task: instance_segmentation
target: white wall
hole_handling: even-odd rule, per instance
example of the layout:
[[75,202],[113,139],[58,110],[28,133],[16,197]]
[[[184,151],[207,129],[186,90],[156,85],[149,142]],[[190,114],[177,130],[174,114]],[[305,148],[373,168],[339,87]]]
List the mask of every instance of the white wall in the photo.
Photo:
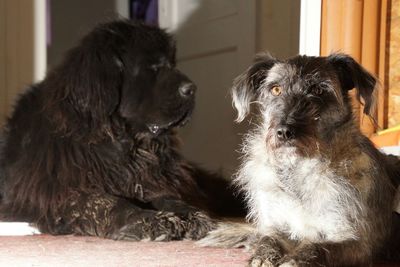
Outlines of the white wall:
[[311,56],[320,56],[320,40],[322,4],[322,0],[302,0],[301,3],[300,41],[299,54]]

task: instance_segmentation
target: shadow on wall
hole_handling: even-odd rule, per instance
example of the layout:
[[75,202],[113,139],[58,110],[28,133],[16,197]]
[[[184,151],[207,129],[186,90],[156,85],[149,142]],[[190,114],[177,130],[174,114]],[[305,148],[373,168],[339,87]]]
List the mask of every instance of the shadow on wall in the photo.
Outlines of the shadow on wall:
[[[256,52],[266,50],[279,57],[287,57],[298,53],[300,1],[284,0],[258,0],[248,3],[238,0],[181,0],[167,1],[159,0],[160,5],[167,3],[166,8],[175,8],[166,12],[166,14],[177,14],[175,18],[165,18],[160,11],[160,24],[172,26],[169,30],[176,36],[178,53],[178,67],[198,85],[196,108],[191,122],[180,131],[183,142],[183,153],[189,159],[211,170],[220,171],[228,177],[237,169],[239,153],[237,153],[243,134],[248,130],[250,123],[234,124],[236,114],[232,107],[229,91],[234,78],[246,69],[251,62]],[[67,1],[51,1],[52,42],[48,50],[48,65],[50,69],[60,62],[66,50],[75,45],[79,39],[97,24],[117,17],[114,1],[104,0],[71,0]]]
[[237,151],[242,138],[240,134],[245,132],[246,124],[238,125],[234,123],[235,113],[231,104],[230,89],[233,79],[250,64],[255,53],[255,3],[246,3],[242,1],[223,0],[219,1],[193,1],[177,0],[178,4],[174,11],[177,15],[172,21],[167,21],[163,24],[161,13],[161,26],[167,26],[169,31],[173,32],[177,40],[177,48],[178,68],[185,73],[195,82],[198,87],[196,98],[196,107],[191,123],[180,131],[183,142],[183,153],[189,159],[210,170],[220,172],[229,178],[238,166],[238,156]]
[[[191,123],[180,131],[184,144],[183,151],[185,156],[211,170],[221,171],[225,176],[230,177],[238,167],[240,154],[238,152],[243,135],[252,127],[250,121],[239,124],[234,123],[236,114],[231,104],[230,89],[233,79],[247,68],[252,62],[254,55],[258,52],[267,50],[279,58],[284,58],[298,54],[299,49],[300,1],[282,0],[258,0],[253,2],[253,8],[250,3],[243,4],[239,1],[197,1],[177,0],[181,9],[177,21],[171,30],[176,35],[178,51],[178,67],[190,77],[199,87],[196,99],[197,106]],[[249,16],[241,15],[240,12],[251,12]],[[181,6],[183,2],[187,4]],[[221,27],[220,31],[216,30]]]
[[67,50],[75,46],[80,39],[87,33],[98,23],[117,18],[114,1],[106,0],[87,0],[83,1],[79,0],[63,0],[59,1],[51,1],[50,4],[50,37],[48,49],[48,70],[60,63]]

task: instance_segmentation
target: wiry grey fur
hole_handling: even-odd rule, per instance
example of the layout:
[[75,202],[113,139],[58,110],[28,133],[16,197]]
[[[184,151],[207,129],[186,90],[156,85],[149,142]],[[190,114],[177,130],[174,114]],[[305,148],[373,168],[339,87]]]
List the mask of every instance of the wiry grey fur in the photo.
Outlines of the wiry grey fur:
[[342,54],[335,54],[328,57],[314,57],[298,56],[286,61],[279,61],[268,56],[258,58],[254,65],[236,79],[233,91],[234,104],[238,111],[238,121],[243,120],[249,112],[251,102],[257,103],[260,111],[260,120],[256,128],[246,136],[243,146],[243,162],[236,176],[236,182],[246,193],[250,211],[247,217],[253,222],[255,229],[232,225],[222,225],[201,243],[205,244],[234,246],[246,240],[255,248],[255,252],[250,261],[250,266],[370,266],[374,260],[385,258],[399,259],[398,214],[393,213],[395,187],[399,180],[398,160],[390,161],[375,148],[368,139],[361,134],[353,116],[348,91],[356,87],[356,97],[363,100],[365,114],[369,115],[373,104],[373,95],[377,80],[350,57]]

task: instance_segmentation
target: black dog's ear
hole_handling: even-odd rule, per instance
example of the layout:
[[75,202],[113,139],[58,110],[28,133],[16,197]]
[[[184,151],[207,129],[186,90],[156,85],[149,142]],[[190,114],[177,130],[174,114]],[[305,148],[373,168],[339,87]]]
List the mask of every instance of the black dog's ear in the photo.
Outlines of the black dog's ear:
[[57,123],[59,130],[65,134],[77,136],[91,132],[98,133],[103,131],[97,129],[106,129],[110,121],[110,116],[117,108],[119,104],[123,79],[125,71],[124,63],[120,56],[115,51],[118,47],[115,42],[115,38],[110,38],[110,33],[97,29],[83,39],[79,45],[69,51],[61,64],[49,73],[45,81],[46,85],[50,90],[45,91],[49,94],[48,108],[55,109],[50,113],[54,115],[54,120],[61,121]]
[[359,64],[351,57],[347,55],[338,53],[337,54],[333,54],[327,57],[327,60],[333,65],[338,76],[341,84],[342,89],[346,92],[351,89],[356,88],[357,92],[357,99],[361,104],[361,97],[363,100],[364,108],[363,112],[369,116],[373,105],[374,97],[374,92],[377,83],[377,79]]
[[64,76],[65,82],[65,96],[68,101],[74,108],[74,113],[81,118],[81,120],[85,119],[92,124],[104,122],[112,112],[116,109],[120,99],[120,88],[122,85],[122,80],[124,68],[123,62],[119,55],[115,53],[115,45],[109,37],[107,41],[107,32],[104,31],[96,36],[89,36],[77,47],[71,50],[61,67],[59,74]]
[[268,72],[277,61],[276,59],[267,54],[259,55],[255,58],[255,63],[251,66],[244,72],[235,78],[232,89],[233,104],[237,111],[238,111],[238,115],[236,121],[241,122],[248,114],[250,110],[250,106],[253,101],[257,98],[259,93],[258,89],[261,84],[266,77]]

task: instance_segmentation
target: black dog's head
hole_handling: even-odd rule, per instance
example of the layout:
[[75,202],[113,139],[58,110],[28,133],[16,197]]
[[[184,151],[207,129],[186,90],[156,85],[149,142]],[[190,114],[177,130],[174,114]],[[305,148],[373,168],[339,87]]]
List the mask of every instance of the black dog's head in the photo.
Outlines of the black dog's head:
[[280,61],[268,56],[261,56],[257,58],[255,64],[236,79],[233,89],[233,96],[234,104],[238,112],[238,121],[243,120],[248,113],[252,102],[259,103],[262,115],[267,144],[270,149],[291,146],[308,152],[321,142],[328,138],[327,133],[332,133],[335,129],[352,120],[351,102],[348,94],[349,90],[356,88],[358,100],[363,99],[364,103],[364,113],[369,115],[373,99],[373,93],[377,80],[352,58],[343,54],[334,54],[327,57],[319,57],[297,56],[286,61]]
[[73,124],[91,131],[103,128],[113,118],[117,117],[124,121],[130,128],[137,132],[150,132],[157,134],[174,127],[186,123],[194,107],[195,86],[187,77],[176,69],[174,40],[166,33],[158,28],[128,21],[116,21],[100,25],[82,39],[81,43],[69,52],[64,62],[49,75],[46,83],[52,92],[52,103],[60,105],[61,113],[60,120],[66,120],[63,127],[68,128]]

